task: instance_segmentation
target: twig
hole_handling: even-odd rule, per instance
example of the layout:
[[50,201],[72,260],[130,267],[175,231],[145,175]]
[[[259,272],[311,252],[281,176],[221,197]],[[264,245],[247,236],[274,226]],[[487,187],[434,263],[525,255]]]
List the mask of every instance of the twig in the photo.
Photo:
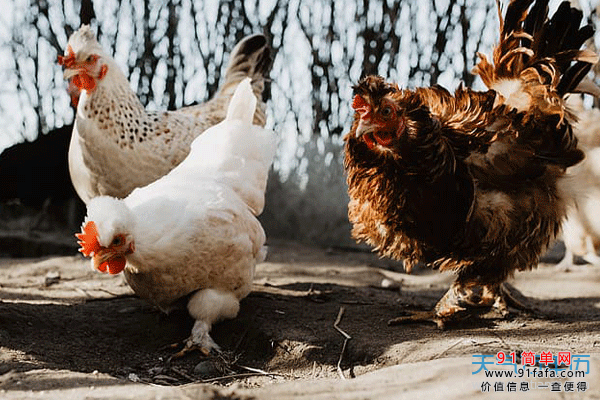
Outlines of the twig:
[[75,287],[75,290],[80,293],[87,297],[87,299],[85,300],[89,301],[94,299],[94,297],[88,293],[88,292],[81,288],[77,287]]
[[481,342],[475,342],[471,344],[474,346],[480,346],[492,344],[497,343],[498,341],[502,342],[502,340],[489,340],[491,341]]
[[160,374],[153,377],[152,378],[152,383],[156,383],[157,381],[161,381],[170,384],[180,383],[180,380],[174,377],[163,374]]
[[179,369],[179,368],[171,366],[171,368],[170,369],[177,374],[189,380],[189,381],[194,382],[196,379]]
[[242,369],[244,369],[251,372],[260,374],[265,375],[279,375],[275,373],[270,373],[268,372],[257,368],[249,367],[237,364],[236,366]]
[[136,297],[138,296],[132,293],[115,293],[103,288],[96,288],[95,290],[101,291],[113,296],[116,298],[129,298]]
[[354,300],[344,300],[339,302],[342,304],[351,305],[374,305],[374,303],[373,302],[369,302]]
[[444,355],[449,351],[458,345],[463,342],[464,338],[461,338],[453,344],[451,345],[442,352],[435,356],[433,359],[437,359]]
[[496,333],[498,332],[491,331],[490,333],[491,333],[498,338],[498,339],[504,347],[505,348],[509,349],[512,347],[508,345],[500,334]]
[[[234,374],[218,377],[202,380],[198,381],[202,383],[207,383],[219,381],[229,379],[242,378],[256,376],[265,376],[265,374],[261,373],[255,373],[249,372],[251,373],[246,373]],[[285,376],[285,375],[274,373],[268,373],[267,375],[272,377],[279,376]]]
[[326,301],[318,296],[322,296],[322,292],[319,290],[315,290],[314,287],[314,283],[311,283],[309,288],[306,292],[306,295],[305,295],[307,299],[316,303],[323,303]]
[[337,365],[337,369],[338,373],[342,379],[346,379],[344,375],[342,370],[341,365],[348,341],[352,339],[352,337],[340,328],[339,325],[344,314],[345,308],[342,306],[340,309],[336,319],[333,325],[334,328],[345,338],[340,355]]
[[94,297],[82,289],[80,289],[83,293],[90,297],[84,300],[86,303],[95,302],[111,301],[119,299],[139,298],[137,295],[129,293],[120,294],[116,294],[101,288],[91,290],[98,291],[102,291],[114,297]]

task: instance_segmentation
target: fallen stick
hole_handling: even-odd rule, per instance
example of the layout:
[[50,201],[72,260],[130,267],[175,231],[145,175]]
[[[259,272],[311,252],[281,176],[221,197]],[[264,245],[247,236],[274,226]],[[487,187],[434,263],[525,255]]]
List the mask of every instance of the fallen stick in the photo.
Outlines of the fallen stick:
[[336,319],[333,325],[334,328],[345,338],[343,344],[339,359],[337,365],[337,369],[338,373],[342,379],[346,379],[344,375],[342,370],[341,365],[348,341],[352,339],[352,337],[340,328],[339,325],[344,314],[345,308],[342,306],[340,309]]

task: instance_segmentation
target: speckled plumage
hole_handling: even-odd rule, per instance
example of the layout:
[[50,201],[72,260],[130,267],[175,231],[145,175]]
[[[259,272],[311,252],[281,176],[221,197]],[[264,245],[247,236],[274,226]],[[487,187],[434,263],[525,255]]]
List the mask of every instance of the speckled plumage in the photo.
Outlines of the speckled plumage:
[[[572,132],[572,115],[565,106],[563,94],[576,90],[582,76],[596,59],[592,53],[579,51],[579,47],[592,32],[588,27],[580,29],[581,13],[563,4],[551,20],[547,21],[547,2],[538,0],[528,12],[532,0],[513,0],[507,9],[506,18],[501,24],[501,40],[494,53],[494,64],[489,64],[484,56],[475,70],[491,90],[485,93],[459,87],[453,95],[439,86],[405,91],[379,77],[366,77],[355,87],[357,111],[345,145],[345,164],[350,197],[349,214],[355,239],[371,244],[381,255],[404,260],[408,270],[418,261],[457,274],[456,283],[435,309],[436,323],[449,317],[472,299],[461,298],[459,293],[466,288],[482,286],[495,296],[499,284],[515,271],[533,268],[542,252],[558,232],[572,196],[564,179],[566,169],[582,160],[583,155]],[[546,27],[559,20],[567,40],[554,40],[560,34]]]
[[[232,51],[224,81],[214,98],[203,104],[174,111],[146,111],[116,63],[112,58],[103,52],[88,26],[84,26],[69,39],[69,48],[74,52],[75,60],[84,60],[90,55],[99,55],[98,64],[107,66],[106,75],[96,80],[96,87],[92,90],[82,90],[78,104],[75,124],[69,151],[69,163],[72,180],[79,195],[86,203],[95,196],[106,195],[123,198],[137,187],[144,186],[164,175],[181,162],[188,154],[191,142],[201,133],[224,119],[230,98],[237,84],[245,77],[252,77],[254,93],[261,99],[264,86],[264,79],[270,68],[270,51],[264,36],[256,35],[245,38]],[[253,121],[263,127],[265,122],[265,104],[260,102]]]

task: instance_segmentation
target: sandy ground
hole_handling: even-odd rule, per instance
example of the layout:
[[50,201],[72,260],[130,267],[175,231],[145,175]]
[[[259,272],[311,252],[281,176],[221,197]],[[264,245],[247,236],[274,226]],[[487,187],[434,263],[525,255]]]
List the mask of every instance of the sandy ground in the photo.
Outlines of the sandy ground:
[[[225,351],[219,359],[208,359],[198,352],[170,360],[177,348],[171,347],[187,337],[193,322],[184,311],[165,316],[133,295],[121,276],[104,276],[91,270],[87,261],[78,256],[0,260],[0,399],[70,399],[325,399],[480,398],[487,382],[495,398],[600,398],[600,268],[580,264],[563,273],[544,263],[535,271],[517,274],[511,283],[523,294],[532,312],[515,311],[506,321],[487,317],[467,321],[443,331],[428,323],[388,327],[387,321],[407,310],[428,310],[443,295],[453,277],[422,269],[412,276],[401,273],[400,265],[366,253],[308,247],[292,243],[271,243],[269,259],[258,267],[253,293],[244,300],[238,318],[215,325],[212,335]],[[480,369],[482,356],[523,351],[544,352],[570,352],[582,362],[571,369],[588,372],[585,377],[556,378],[552,376],[486,377]],[[490,371],[511,370],[510,365],[486,365]]]

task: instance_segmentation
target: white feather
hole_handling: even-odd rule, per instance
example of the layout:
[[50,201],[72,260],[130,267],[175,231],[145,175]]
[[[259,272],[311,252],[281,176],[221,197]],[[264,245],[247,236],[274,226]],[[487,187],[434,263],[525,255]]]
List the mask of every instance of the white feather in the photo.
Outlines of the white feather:
[[252,124],[254,112],[256,108],[257,100],[253,92],[251,84],[251,79],[247,77],[242,80],[236,89],[230,101],[227,112],[226,119],[230,121],[236,119],[241,120],[243,123]]
[[496,102],[501,102],[512,108],[522,111],[529,109],[531,102],[530,96],[524,91],[522,83],[519,79],[503,79],[505,80],[500,80],[493,85],[491,89],[495,90],[503,99],[496,98]]
[[99,244],[104,247],[108,247],[116,234],[121,234],[130,235],[135,229],[135,219],[130,210],[126,205],[124,201],[107,196],[100,196],[93,199],[88,208],[86,221],[94,221],[97,226]]
[[92,178],[89,169],[85,168],[83,159],[82,148],[80,144],[81,139],[78,132],[77,123],[75,123],[71,137],[68,153],[69,170],[72,183],[77,193],[84,203],[88,204],[90,200],[94,197],[95,192],[92,183]]

